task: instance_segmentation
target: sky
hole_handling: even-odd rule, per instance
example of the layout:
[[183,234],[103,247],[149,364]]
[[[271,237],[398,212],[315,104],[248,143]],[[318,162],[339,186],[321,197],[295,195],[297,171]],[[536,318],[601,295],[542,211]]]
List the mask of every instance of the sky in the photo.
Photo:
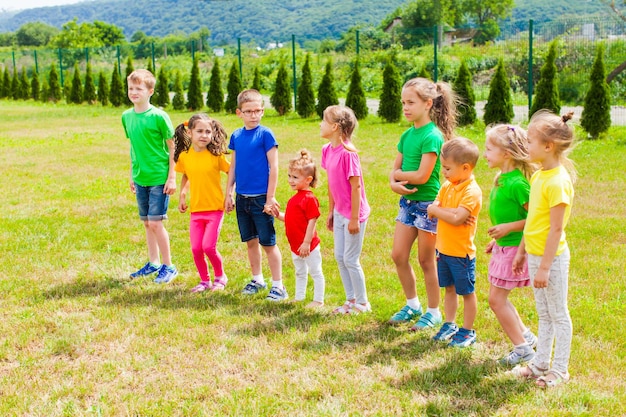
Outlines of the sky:
[[0,10],[20,10],[32,8],[52,6],[67,4],[77,3],[85,0],[17,0],[0,0]]

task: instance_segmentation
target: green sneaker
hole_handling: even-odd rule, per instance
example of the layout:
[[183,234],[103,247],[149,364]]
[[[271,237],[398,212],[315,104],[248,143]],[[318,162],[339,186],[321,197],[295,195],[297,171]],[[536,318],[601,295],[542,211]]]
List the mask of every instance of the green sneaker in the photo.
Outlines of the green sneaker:
[[401,310],[396,313],[389,319],[388,324],[397,324],[410,322],[421,315],[422,311],[421,307],[416,310],[413,309],[406,304]]
[[422,330],[428,328],[433,328],[441,324],[442,324],[442,317],[440,314],[438,318],[436,318],[429,312],[424,313],[419,319],[409,330],[414,331]]

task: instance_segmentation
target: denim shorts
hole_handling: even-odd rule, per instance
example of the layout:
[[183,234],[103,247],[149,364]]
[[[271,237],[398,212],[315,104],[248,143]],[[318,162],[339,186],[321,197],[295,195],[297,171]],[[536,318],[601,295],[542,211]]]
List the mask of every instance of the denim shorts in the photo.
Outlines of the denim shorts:
[[439,286],[443,288],[454,285],[457,294],[462,296],[474,293],[475,289],[475,264],[476,258],[471,259],[467,256],[463,258],[445,255],[437,252],[437,267]]
[[257,238],[262,246],[276,246],[276,234],[274,226],[274,217],[263,212],[264,207],[266,200],[266,195],[252,196],[236,195],[236,209],[237,219],[240,235],[242,242],[246,242],[251,240]]
[[399,203],[399,212],[396,221],[398,221],[405,225],[436,234],[437,228],[437,218],[428,219],[427,212],[427,208],[433,201],[415,201],[409,200],[402,196]]
[[136,197],[138,205],[139,216],[142,221],[157,221],[167,219],[167,213],[169,201],[169,195],[163,193],[164,185],[150,186],[141,186],[135,183]]

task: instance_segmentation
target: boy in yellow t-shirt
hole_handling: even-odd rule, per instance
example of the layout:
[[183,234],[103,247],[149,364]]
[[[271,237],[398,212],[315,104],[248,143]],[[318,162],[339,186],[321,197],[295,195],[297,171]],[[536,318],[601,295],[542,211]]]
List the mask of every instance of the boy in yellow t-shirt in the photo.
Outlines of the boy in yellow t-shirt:
[[[477,310],[477,300],[474,289],[475,281],[475,261],[476,251],[474,240],[477,226],[476,221],[482,205],[482,192],[474,178],[473,171],[479,157],[479,148],[467,138],[455,138],[445,143],[442,148],[440,157],[442,170],[446,181],[442,186],[435,201],[427,208],[428,218],[438,218],[436,246],[437,252],[437,266],[439,286],[445,288],[444,305],[445,322],[433,339],[439,341],[450,341],[448,346],[459,347],[466,347],[476,342],[476,334],[473,325]],[[459,329],[455,322],[458,303],[458,295],[463,296],[464,310],[463,326]]]

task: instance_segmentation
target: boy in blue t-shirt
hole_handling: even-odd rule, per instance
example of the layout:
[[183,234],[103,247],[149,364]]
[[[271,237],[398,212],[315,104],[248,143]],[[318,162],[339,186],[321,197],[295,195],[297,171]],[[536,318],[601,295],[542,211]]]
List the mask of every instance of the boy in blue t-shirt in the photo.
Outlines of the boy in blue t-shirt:
[[[237,98],[238,107],[235,113],[244,121],[244,126],[232,133],[228,149],[232,150],[230,170],[228,177],[225,207],[226,212],[231,212],[235,207],[241,240],[247,244],[247,251],[252,273],[252,280],[243,288],[242,294],[252,295],[267,287],[263,277],[261,265],[261,246],[266,253],[272,278],[272,287],[266,299],[272,301],[280,301],[289,298],[282,282],[282,257],[276,241],[273,212],[278,212],[279,205],[275,198],[278,176],[278,144],[272,131],[269,128],[259,125],[264,112],[262,95],[256,90],[250,89],[241,92]],[[236,200],[233,202],[233,192],[236,184]]]

